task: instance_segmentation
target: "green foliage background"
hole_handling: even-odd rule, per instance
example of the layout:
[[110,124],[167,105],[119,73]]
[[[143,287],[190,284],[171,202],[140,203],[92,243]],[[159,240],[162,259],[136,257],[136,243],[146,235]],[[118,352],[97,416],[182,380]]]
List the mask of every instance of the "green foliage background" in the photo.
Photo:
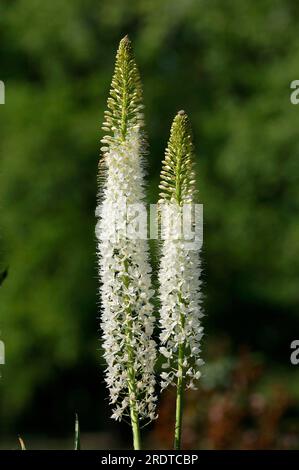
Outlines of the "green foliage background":
[[95,242],[94,238],[97,166],[101,135],[100,126],[111,79],[116,48],[121,37],[129,32],[143,80],[150,148],[148,201],[156,202],[159,170],[172,119],[178,109],[186,109],[192,121],[198,160],[198,181],[201,201],[204,205],[204,273],[205,279],[206,341],[226,335],[231,339],[233,351],[245,344],[265,357],[269,373],[281,369],[288,385],[299,375],[289,363],[289,346],[299,330],[299,218],[299,108],[290,104],[290,81],[299,78],[298,4],[292,0],[176,0],[83,0],[43,2],[39,0],[2,0],[0,7],[0,79],[6,83],[6,104],[0,107],[0,219],[3,266],[9,266],[8,277],[0,289],[0,329],[6,348],[6,365],[2,368],[0,432],[20,430],[67,432],[75,410],[81,414],[86,429],[107,427],[106,395],[100,373]]

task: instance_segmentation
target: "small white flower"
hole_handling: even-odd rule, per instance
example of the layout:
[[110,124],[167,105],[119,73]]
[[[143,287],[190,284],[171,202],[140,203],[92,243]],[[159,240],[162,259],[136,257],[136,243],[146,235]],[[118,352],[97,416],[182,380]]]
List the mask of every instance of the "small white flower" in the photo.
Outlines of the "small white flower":
[[171,351],[167,350],[165,347],[161,347],[160,350],[161,354],[167,358],[173,357],[172,356],[172,355]]
[[116,420],[116,421],[120,421],[122,416],[123,411],[121,407],[116,407],[112,415],[112,418]]

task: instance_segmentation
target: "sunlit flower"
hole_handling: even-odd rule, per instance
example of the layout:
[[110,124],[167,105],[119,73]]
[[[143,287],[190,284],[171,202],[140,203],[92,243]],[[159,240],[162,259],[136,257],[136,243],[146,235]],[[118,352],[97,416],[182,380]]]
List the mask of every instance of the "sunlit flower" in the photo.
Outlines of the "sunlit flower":
[[[100,191],[97,212],[99,219],[96,230],[98,240],[99,268],[101,283],[102,321],[104,357],[107,363],[105,378],[110,394],[110,401],[114,408],[112,418],[119,420],[124,416],[131,416],[131,419],[153,419],[156,402],[154,368],[156,356],[156,346],[152,336],[154,325],[153,307],[150,302],[154,292],[151,288],[151,270],[148,259],[148,248],[146,239],[127,237],[128,206],[144,201],[144,178],[142,160],[146,147],[143,134],[142,93],[139,75],[133,56],[130,42],[127,37],[121,40],[117,55],[114,75],[103,128],[109,133],[103,139],[103,156],[100,162]],[[136,228],[134,218],[130,220],[130,231]]]
[[198,251],[189,248],[188,241],[184,240],[181,232],[182,214],[184,206],[194,204],[195,196],[195,177],[193,169],[193,149],[190,125],[187,115],[182,111],[177,114],[172,124],[171,133],[161,173],[160,196],[160,210],[162,222],[162,235],[164,239],[161,251],[161,260],[159,272],[159,291],[161,304],[160,325],[161,329],[160,336],[161,345],[160,351],[164,359],[161,376],[162,390],[171,384],[193,389],[200,376],[199,368],[202,364],[200,344],[203,333],[201,322],[202,317],[200,283],[200,261]]

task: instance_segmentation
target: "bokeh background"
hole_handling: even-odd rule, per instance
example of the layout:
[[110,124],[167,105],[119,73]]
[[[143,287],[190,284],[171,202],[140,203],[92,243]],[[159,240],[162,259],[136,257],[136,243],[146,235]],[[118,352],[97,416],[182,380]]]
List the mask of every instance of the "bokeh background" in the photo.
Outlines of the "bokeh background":
[[[299,368],[290,363],[290,342],[299,335],[299,108],[290,103],[290,82],[299,78],[298,4],[292,0],[138,0],[74,0],[70,2],[31,0],[0,0],[0,78],[6,84],[6,104],[0,107],[0,195],[1,265],[7,276],[0,288],[0,338],[6,345],[6,365],[1,367],[0,392],[0,440],[2,448],[16,448],[16,436],[21,433],[30,448],[71,447],[75,411],[79,414],[84,448],[115,448],[130,445],[129,428],[110,421],[100,353],[95,238],[96,177],[101,135],[100,127],[111,78],[116,48],[121,37],[129,32],[143,80],[150,151],[148,162],[148,201],[156,202],[159,170],[172,118],[178,109],[185,108],[192,121],[197,152],[199,195],[204,207],[204,246],[203,253],[205,308],[204,370],[200,391],[188,394],[186,406],[184,448],[298,448],[299,390]],[[147,447],[166,448],[171,444],[174,401],[170,391],[161,398],[159,420],[145,432]]]

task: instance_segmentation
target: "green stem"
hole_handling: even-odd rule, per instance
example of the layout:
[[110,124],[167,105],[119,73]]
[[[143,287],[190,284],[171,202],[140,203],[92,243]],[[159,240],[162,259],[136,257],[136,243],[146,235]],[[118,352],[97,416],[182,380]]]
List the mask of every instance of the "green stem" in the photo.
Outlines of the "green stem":
[[130,408],[131,422],[133,438],[133,444],[134,450],[140,450],[141,448],[141,444],[140,429],[139,424],[138,413],[136,409],[136,401],[134,400],[130,401]]
[[[181,447],[182,425],[183,410],[184,400],[184,393],[185,383],[184,376],[185,370],[184,366],[185,350],[185,341],[179,345],[178,354],[178,372],[177,385],[176,408],[175,435],[174,440],[174,449],[178,451]],[[182,331],[184,331],[185,323],[185,317],[181,312],[180,317],[180,324]],[[181,294],[179,294],[179,302],[184,303],[183,299]]]
[[176,415],[175,428],[174,449],[178,451],[181,447],[182,423],[183,410],[184,390],[184,369],[183,364],[185,352],[185,344],[179,345],[178,366],[177,392],[176,401]]
[[[133,438],[133,444],[134,450],[141,450],[141,441],[140,432],[138,411],[136,406],[136,380],[134,366],[134,352],[131,344],[132,340],[132,320],[127,320],[127,326],[126,330],[127,340],[127,351],[129,359],[128,378],[128,389],[129,395],[133,394],[135,396],[134,400],[130,398],[130,411],[131,423]],[[128,276],[124,276],[123,280],[126,287],[130,286]],[[126,273],[128,270],[128,264],[127,259],[124,264]],[[131,312],[131,308],[127,307],[127,312],[128,316]]]
[[128,387],[129,395],[133,394],[135,398],[133,399],[130,398],[130,408],[131,424],[133,436],[133,444],[134,450],[141,450],[141,443],[140,432],[138,411],[136,405],[136,381],[135,372],[133,364],[133,350],[131,344],[131,340],[132,336],[131,331],[132,326],[129,322],[128,329],[128,353],[130,366],[128,372]]
[[[178,451],[181,447],[182,425],[183,410],[184,388],[184,367],[183,365],[185,353],[185,343],[179,345],[178,356],[178,373],[177,384],[176,407],[175,436],[174,437],[174,449]],[[179,205],[181,204],[181,170],[182,148],[178,147],[177,157],[176,178],[175,184],[176,192],[176,199]],[[181,313],[180,318],[182,331],[184,330],[185,320],[184,316]],[[179,293],[179,302],[182,303],[182,297]]]

